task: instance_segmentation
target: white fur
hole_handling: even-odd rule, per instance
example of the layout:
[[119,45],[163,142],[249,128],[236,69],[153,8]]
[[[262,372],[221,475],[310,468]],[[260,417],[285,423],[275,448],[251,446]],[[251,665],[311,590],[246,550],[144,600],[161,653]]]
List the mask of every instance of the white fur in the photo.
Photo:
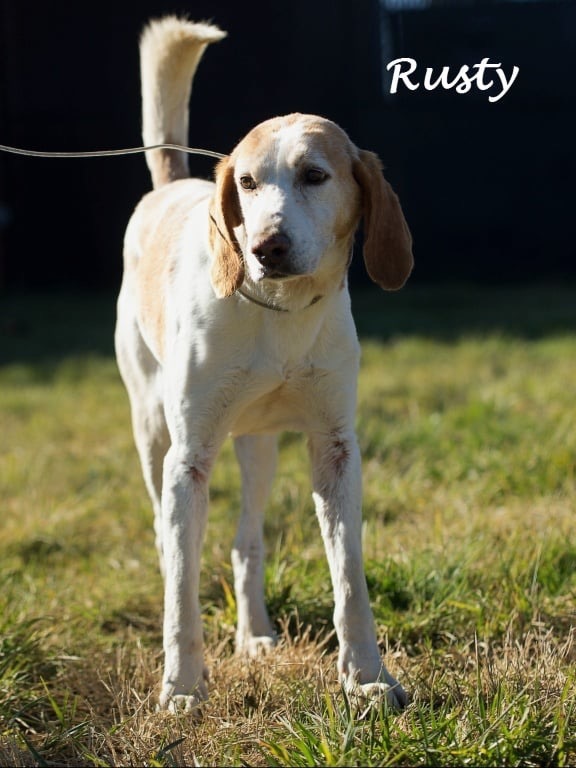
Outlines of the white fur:
[[[248,138],[235,151],[235,180],[243,221],[235,228],[247,268],[243,288],[259,300],[269,301],[288,311],[276,311],[259,306],[237,293],[219,299],[211,282],[212,251],[209,228],[214,184],[191,179],[166,184],[143,198],[128,226],[125,244],[125,271],[118,303],[116,342],[118,363],[130,397],[135,439],[155,513],[155,527],[165,584],[164,642],[165,662],[160,706],[192,708],[207,697],[200,608],[198,600],[201,550],[207,518],[209,477],[219,449],[228,434],[233,435],[242,478],[242,506],[232,557],[238,614],[237,650],[252,655],[273,648],[274,634],[264,603],[262,522],[276,463],[276,432],[287,429],[303,431],[308,437],[314,501],[334,586],[334,621],[340,645],[338,671],[347,688],[381,695],[393,706],[405,705],[406,694],[384,667],[377,644],[362,563],[361,540],[361,463],[354,427],[359,350],[346,283],[349,252],[360,204],[360,193],[349,171],[343,172],[330,153],[311,146],[308,131],[311,121],[322,133],[324,122],[306,116],[274,131],[265,128],[257,157]],[[184,140],[189,82],[206,42],[224,36],[218,29],[173,20],[154,23],[145,34],[142,50],[144,141]],[[281,230],[289,234],[292,275],[282,280],[269,279],[252,251],[260,240]],[[306,188],[299,182],[303,163],[324,169],[331,176],[327,183]],[[258,190],[243,190],[238,179],[248,172],[258,180]],[[346,236],[334,234],[347,216],[355,224]],[[353,159],[358,152],[342,132],[341,144]],[[185,38],[193,53],[182,54]]]

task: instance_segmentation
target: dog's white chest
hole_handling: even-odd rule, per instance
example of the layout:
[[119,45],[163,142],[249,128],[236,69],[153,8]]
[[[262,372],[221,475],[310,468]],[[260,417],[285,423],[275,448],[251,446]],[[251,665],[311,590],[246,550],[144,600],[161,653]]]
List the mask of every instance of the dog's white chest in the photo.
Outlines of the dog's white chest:
[[311,427],[310,401],[315,379],[317,374],[312,366],[303,366],[296,369],[286,370],[276,386],[272,387],[269,391],[256,397],[243,408],[235,421],[232,431],[232,435],[271,433],[282,431],[305,431]]

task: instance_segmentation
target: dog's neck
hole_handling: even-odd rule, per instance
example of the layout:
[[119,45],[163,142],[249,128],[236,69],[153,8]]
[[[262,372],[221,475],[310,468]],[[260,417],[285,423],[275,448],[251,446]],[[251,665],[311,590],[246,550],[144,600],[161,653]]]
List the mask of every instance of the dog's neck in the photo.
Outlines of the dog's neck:
[[[238,288],[237,293],[247,300],[259,306],[272,311],[287,313],[293,312],[295,310],[284,307],[271,301],[261,300],[252,295],[244,288]],[[306,309],[315,304],[324,297],[321,295],[315,295],[312,299],[303,309]]]

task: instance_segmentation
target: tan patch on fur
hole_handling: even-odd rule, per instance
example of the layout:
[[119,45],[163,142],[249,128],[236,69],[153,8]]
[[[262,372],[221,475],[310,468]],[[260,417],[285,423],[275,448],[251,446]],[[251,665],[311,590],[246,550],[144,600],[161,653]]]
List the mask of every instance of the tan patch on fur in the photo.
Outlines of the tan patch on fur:
[[241,223],[242,219],[233,176],[234,168],[230,158],[225,158],[219,162],[216,171],[216,191],[210,207],[209,240],[214,260],[211,273],[211,279],[216,294],[220,299],[231,295],[240,287],[244,278],[244,264],[241,250],[236,240],[233,229]]
[[401,288],[408,278],[413,267],[412,238],[398,199],[388,182],[384,179],[379,158],[372,152],[360,150],[358,159],[354,167],[354,175],[362,191],[362,201],[364,221],[364,257],[367,270],[372,280],[382,288],[388,290],[395,290]]
[[164,291],[157,289],[166,283],[166,269],[169,262],[153,258],[146,258],[141,269],[141,279],[139,285],[139,300],[141,325],[146,329],[147,340],[150,344],[157,359],[162,360],[164,351],[165,309]]
[[[173,195],[177,184],[171,184],[145,197],[140,205],[139,214],[140,228],[138,234],[138,256],[134,261],[132,267],[136,270],[137,290],[139,310],[139,322],[149,344],[157,359],[162,360],[164,351],[165,327],[165,298],[167,291],[167,285],[176,270],[178,254],[175,240],[182,230],[182,223],[190,211],[191,204],[199,202],[202,197],[193,198],[186,195]],[[169,201],[171,195],[174,199]]]

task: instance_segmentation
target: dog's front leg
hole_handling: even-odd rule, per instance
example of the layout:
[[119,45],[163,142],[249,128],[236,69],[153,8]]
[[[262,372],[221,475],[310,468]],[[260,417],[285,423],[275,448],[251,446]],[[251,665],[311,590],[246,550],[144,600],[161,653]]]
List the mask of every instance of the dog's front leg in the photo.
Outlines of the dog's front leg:
[[309,443],[312,466],[314,500],[328,560],[334,592],[334,622],[340,646],[339,652],[338,671],[347,690],[364,694],[370,698],[384,698],[391,706],[400,708],[406,705],[406,694],[398,683],[387,671],[381,660],[375,634],[373,615],[370,606],[363,565],[361,539],[361,461],[354,431],[337,428],[327,433],[312,433]]
[[207,671],[204,665],[202,620],[199,602],[199,585],[201,552],[207,516],[209,477],[213,459],[212,452],[200,447],[195,451],[178,449],[178,444],[173,444],[165,459],[162,498],[162,534],[165,567],[164,642],[165,663],[160,706],[169,709],[183,708],[189,710],[207,698]]

